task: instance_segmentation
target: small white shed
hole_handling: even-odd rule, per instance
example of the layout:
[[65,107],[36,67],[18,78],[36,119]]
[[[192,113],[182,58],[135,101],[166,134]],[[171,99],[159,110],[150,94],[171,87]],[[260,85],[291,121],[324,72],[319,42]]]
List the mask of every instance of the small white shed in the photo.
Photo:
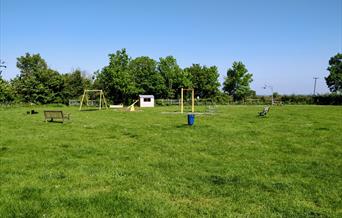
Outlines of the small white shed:
[[154,107],[154,96],[152,95],[139,95],[140,103],[140,107]]

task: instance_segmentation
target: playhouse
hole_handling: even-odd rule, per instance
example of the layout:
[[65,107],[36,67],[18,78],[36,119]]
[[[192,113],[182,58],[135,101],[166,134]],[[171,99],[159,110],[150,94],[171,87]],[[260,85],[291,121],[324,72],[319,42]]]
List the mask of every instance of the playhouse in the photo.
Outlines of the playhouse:
[[139,95],[140,108],[141,107],[154,107],[154,96],[152,95]]

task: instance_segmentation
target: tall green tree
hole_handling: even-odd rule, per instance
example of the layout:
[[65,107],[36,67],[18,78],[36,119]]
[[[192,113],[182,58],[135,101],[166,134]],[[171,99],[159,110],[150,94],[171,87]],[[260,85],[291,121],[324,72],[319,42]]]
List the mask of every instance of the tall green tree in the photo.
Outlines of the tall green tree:
[[175,79],[173,84],[174,90],[175,95],[173,96],[176,98],[180,98],[180,92],[181,88],[186,88],[193,87],[192,83],[191,76],[188,71],[184,70],[183,70],[179,72],[179,73]]
[[219,92],[219,88],[220,84],[218,80],[219,76],[218,69],[216,66],[206,67],[208,66],[202,66],[199,64],[193,64],[192,66],[184,69],[187,74],[188,74],[191,81],[191,87],[195,89],[195,94],[201,98],[210,98],[216,96]]
[[250,83],[254,80],[252,78],[253,74],[249,73],[245,66],[242,62],[234,62],[231,68],[228,69],[226,78],[225,79],[223,85],[223,91],[234,97],[234,101],[243,99],[252,94],[253,94],[253,92],[250,87]]
[[138,94],[138,90],[135,85],[133,77],[129,69],[129,65],[131,61],[131,59],[128,55],[125,48],[117,51],[113,54],[109,54],[109,65],[105,67],[99,72],[95,73],[96,78],[94,82],[94,87],[104,90],[107,98],[115,104],[120,103],[129,103],[133,97],[134,99]]
[[86,73],[81,71],[80,69],[77,69],[72,72],[67,74],[63,74],[64,84],[63,95],[65,100],[65,104],[69,99],[77,98],[80,97],[85,89],[89,89],[91,86],[91,79],[87,77]]
[[165,96],[166,96],[167,90],[164,79],[160,72],[157,71],[157,62],[154,60],[146,56],[141,56],[143,57],[138,57],[132,60],[129,65],[130,71],[133,76],[134,81],[139,91],[139,94],[151,94],[155,95],[156,98],[161,98]]
[[27,53],[23,56],[17,58],[17,66],[20,71],[20,75],[15,78],[12,82],[14,88],[16,92],[20,98],[23,102],[42,103],[59,103],[63,102],[63,80],[61,75],[56,71],[49,68],[48,67],[44,59],[38,54],[32,54]]
[[326,77],[325,76],[326,83],[331,92],[340,93],[342,93],[342,54],[339,53],[334,56],[330,58],[329,63],[330,66],[326,69],[331,73]]
[[179,67],[175,58],[171,56],[168,56],[164,58],[160,58],[158,64],[157,68],[159,72],[162,76],[164,78],[166,90],[165,97],[168,98],[173,98],[175,94],[175,82],[182,69]]
[[185,87],[190,87],[192,83],[190,79],[189,74],[181,69],[177,63],[176,59],[172,56],[168,56],[164,58],[160,58],[158,64],[157,68],[160,73],[164,79],[165,83],[166,91],[165,98],[174,98],[178,96],[179,95],[179,91],[182,87],[187,88]]

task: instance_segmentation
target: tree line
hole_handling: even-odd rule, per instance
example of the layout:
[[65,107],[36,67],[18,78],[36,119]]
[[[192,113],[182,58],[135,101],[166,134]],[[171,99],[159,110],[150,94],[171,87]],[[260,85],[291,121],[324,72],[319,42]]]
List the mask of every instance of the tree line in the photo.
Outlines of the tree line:
[[[78,99],[82,94],[84,89],[102,89],[105,93],[107,99],[113,104],[123,103],[127,104],[138,98],[138,94],[153,94],[156,98],[167,99],[175,99],[179,98],[181,88],[194,88],[196,97],[208,99],[214,99],[223,98],[229,96],[235,101],[240,101],[250,97],[255,97],[255,91],[251,90],[250,84],[253,80],[253,74],[249,73],[245,65],[241,62],[234,62],[227,71],[221,90],[220,87],[218,67],[195,64],[185,68],[181,68],[173,56],[168,56],[157,61],[147,56],[132,58],[127,54],[126,49],[122,49],[108,55],[109,61],[108,65],[90,75],[78,69],[66,74],[62,74],[50,68],[44,59],[38,54],[26,54],[17,58],[17,62],[16,66],[20,70],[20,74],[10,81],[6,81],[2,78],[0,70],[0,103],[10,103],[15,102],[40,104],[59,103],[67,104],[69,99]],[[330,58],[328,70],[330,73],[325,79],[328,86],[332,93],[339,94],[342,92],[342,54],[338,54]]]
[[109,55],[109,64],[91,75],[88,75],[78,69],[66,74],[62,74],[54,70],[49,68],[45,60],[38,54],[31,54],[27,53],[23,56],[17,58],[17,62],[16,66],[20,70],[20,74],[10,81],[6,81],[0,76],[0,102],[17,102],[43,104],[56,103],[62,103],[67,104],[69,99],[78,99],[82,94],[84,89],[102,89],[105,93],[107,99],[112,103],[128,103],[137,98],[139,94],[153,94],[157,98],[163,98],[174,99],[179,98],[181,88],[194,88],[196,97],[203,98],[212,98],[228,94],[237,100],[242,99],[254,94],[250,87],[252,80],[252,74],[248,72],[245,66],[242,62],[234,62],[232,68],[228,69],[227,76],[223,85],[223,90],[220,89],[219,74],[217,67],[194,64],[183,69],[178,64],[176,59],[172,56],[161,58],[157,61],[147,56],[138,57],[133,59],[127,54],[126,49],[121,49]]

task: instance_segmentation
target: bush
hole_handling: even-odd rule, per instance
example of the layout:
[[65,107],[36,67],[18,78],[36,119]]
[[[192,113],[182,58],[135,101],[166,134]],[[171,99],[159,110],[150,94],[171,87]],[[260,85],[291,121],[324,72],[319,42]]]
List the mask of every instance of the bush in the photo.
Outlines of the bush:
[[14,94],[13,90],[10,84],[11,83],[9,83],[1,78],[1,74],[0,77],[0,104],[5,104],[3,105],[11,104],[15,101]]
[[[340,94],[330,94],[313,96],[311,95],[280,95],[278,94],[274,96],[274,101],[277,102],[281,102],[284,104],[309,104],[328,105],[342,105],[342,95]],[[242,101],[229,102],[232,104],[237,104],[256,105],[271,104],[272,100],[271,96],[256,96],[251,99],[241,100]]]
[[326,95],[321,95],[313,96],[313,101],[315,104],[322,105],[342,105],[342,95],[340,94],[328,94]]
[[216,104],[222,105],[226,105],[230,103],[231,102],[233,102],[233,97],[223,93],[221,93],[212,98],[213,102]]
[[284,95],[280,97],[280,100],[285,104],[313,104],[313,97],[310,95]]

